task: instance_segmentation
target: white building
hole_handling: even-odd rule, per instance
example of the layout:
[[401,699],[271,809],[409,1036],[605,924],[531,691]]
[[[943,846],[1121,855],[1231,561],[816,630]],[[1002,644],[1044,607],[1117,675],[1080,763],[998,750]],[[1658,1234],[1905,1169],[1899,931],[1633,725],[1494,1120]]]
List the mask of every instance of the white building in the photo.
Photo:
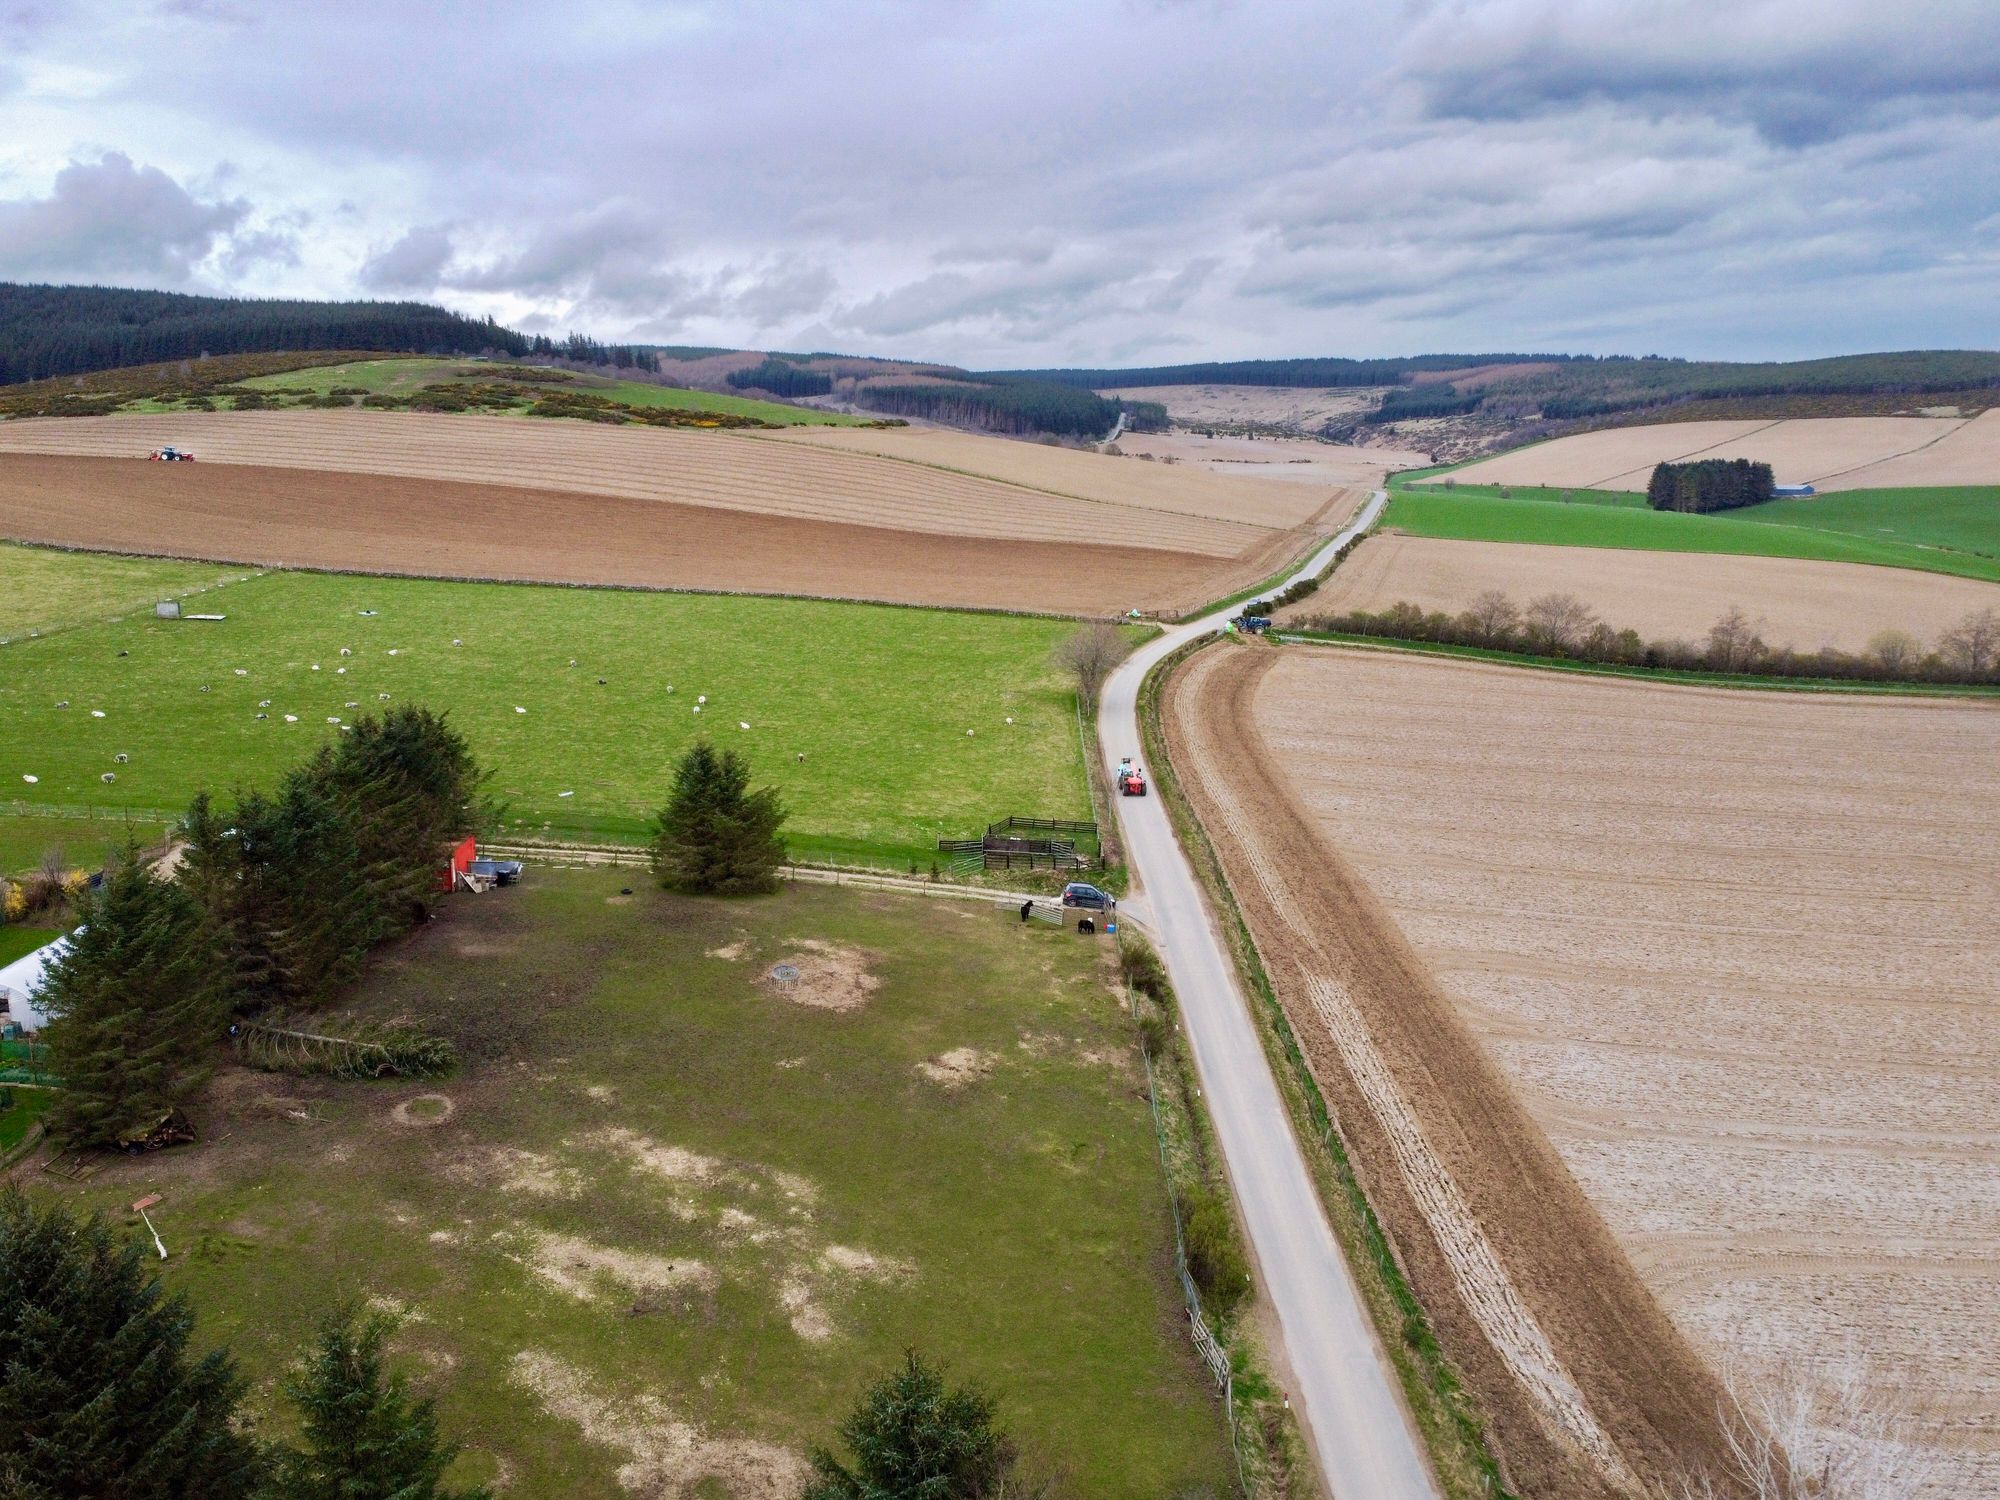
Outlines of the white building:
[[45,972],[67,949],[68,939],[62,936],[0,969],[0,1004],[4,1004],[9,1019],[20,1025],[24,1032],[33,1033],[45,1028],[49,1018],[35,1003],[43,984]]

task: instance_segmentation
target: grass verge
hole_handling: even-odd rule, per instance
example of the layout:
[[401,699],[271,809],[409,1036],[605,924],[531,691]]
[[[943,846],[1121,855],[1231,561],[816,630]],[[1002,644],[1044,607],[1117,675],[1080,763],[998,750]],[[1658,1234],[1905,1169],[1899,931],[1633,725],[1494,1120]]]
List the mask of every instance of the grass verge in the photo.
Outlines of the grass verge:
[[1139,696],[1139,717],[1154,780],[1218,920],[1250,999],[1252,1016],[1328,1217],[1356,1279],[1448,1500],[1495,1500],[1508,1495],[1486,1437],[1483,1419],[1440,1345],[1355,1175],[1338,1128],[1311,1073],[1208,837],[1193,813],[1168,756],[1160,718],[1160,692],[1173,670],[1209,641],[1197,639],[1162,660],[1147,677]]

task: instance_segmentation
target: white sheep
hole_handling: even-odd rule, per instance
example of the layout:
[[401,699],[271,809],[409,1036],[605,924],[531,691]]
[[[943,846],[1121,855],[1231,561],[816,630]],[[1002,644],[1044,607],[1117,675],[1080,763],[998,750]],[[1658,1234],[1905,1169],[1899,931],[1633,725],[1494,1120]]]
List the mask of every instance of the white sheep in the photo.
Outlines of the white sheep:
[[344,658],[353,656],[351,648],[343,647],[339,649],[339,655]]
[[238,668],[233,669],[234,675],[241,677],[247,677],[248,674],[247,669]]
[[285,714],[283,717],[285,723],[294,723],[298,722],[298,716],[291,714]]
[[92,710],[90,716],[96,719],[104,719],[106,716],[105,712],[101,710]]
[[515,706],[513,711],[517,714],[525,714],[527,711],[525,707],[521,706]]
[[739,721],[739,729],[747,732],[750,728],[750,725],[744,721]]
[[40,778],[33,774],[24,774],[22,778],[25,783],[32,784],[37,784]]

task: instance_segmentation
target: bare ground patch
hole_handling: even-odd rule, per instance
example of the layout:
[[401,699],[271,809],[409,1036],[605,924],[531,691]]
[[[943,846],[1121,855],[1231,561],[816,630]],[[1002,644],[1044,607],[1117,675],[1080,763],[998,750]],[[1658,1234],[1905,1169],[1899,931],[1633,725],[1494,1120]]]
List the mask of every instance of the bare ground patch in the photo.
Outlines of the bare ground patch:
[[882,981],[870,969],[873,956],[861,950],[816,939],[796,940],[778,962],[796,969],[796,980],[781,981],[768,971],[759,982],[794,1003],[814,1009],[843,1012],[859,1009],[880,986]]
[[633,1494],[670,1500],[686,1494],[704,1479],[714,1479],[739,1500],[787,1500],[805,1478],[804,1462],[788,1449],[755,1440],[713,1437],[681,1417],[657,1394],[611,1391],[584,1370],[545,1350],[524,1350],[515,1356],[511,1372],[512,1383],[533,1395],[547,1412],[578,1427],[589,1440],[625,1454],[616,1474],[621,1488]]
[[926,1079],[948,1090],[955,1090],[981,1080],[992,1073],[998,1060],[995,1054],[971,1047],[961,1047],[948,1050],[937,1057],[919,1062],[915,1068]]

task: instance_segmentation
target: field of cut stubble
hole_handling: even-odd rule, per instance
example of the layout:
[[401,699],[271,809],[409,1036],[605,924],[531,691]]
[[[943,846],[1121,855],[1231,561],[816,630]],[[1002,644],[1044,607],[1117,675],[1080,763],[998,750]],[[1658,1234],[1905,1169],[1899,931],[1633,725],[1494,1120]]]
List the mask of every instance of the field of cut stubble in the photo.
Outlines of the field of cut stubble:
[[1250,695],[1255,753],[1286,769],[1287,793],[1252,823],[1300,821],[1354,867],[1438,980],[1680,1329],[1718,1365],[1751,1382],[1783,1382],[1788,1367],[1833,1375],[1857,1359],[1884,1402],[1919,1395],[1938,1496],[2000,1496],[2000,1337],[1991,1310],[2000,1294],[2000,1008],[1990,981],[1999,968],[2000,712],[1987,705],[1897,700],[1853,702],[1570,679],[1464,664],[1303,649],[1285,653]]

